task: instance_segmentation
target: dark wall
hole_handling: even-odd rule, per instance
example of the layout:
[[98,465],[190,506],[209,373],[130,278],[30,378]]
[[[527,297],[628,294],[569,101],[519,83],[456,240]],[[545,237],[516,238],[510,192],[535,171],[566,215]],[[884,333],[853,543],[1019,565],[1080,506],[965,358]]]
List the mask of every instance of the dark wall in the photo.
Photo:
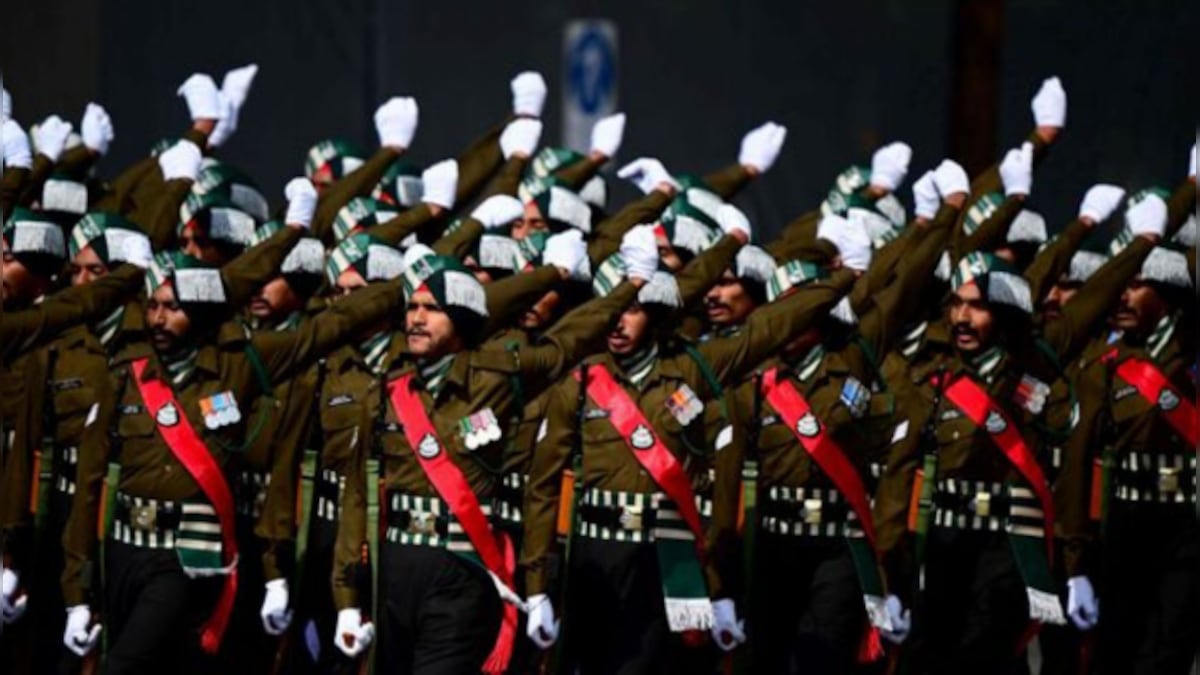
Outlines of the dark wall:
[[[411,3],[364,0],[329,2],[264,1],[51,0],[8,8],[0,18],[0,62],[17,103],[16,117],[27,125],[53,111],[77,119],[84,103],[94,97],[111,111],[119,136],[102,168],[110,174],[144,153],[157,138],[178,134],[188,124],[185,107],[173,91],[190,72],[206,69],[219,79],[223,70],[255,60],[262,67],[236,135],[221,155],[253,173],[274,200],[288,177],[300,172],[306,147],[321,137],[339,135],[373,146],[372,111],[388,95],[416,95],[421,108],[420,128],[411,154],[424,163],[448,156],[508,110],[508,78],[523,68],[541,69],[550,85],[544,141],[559,141],[563,26],[570,18],[595,16],[613,19],[619,30],[619,108],[630,115],[622,159],[658,155],[673,170],[701,172],[734,161],[742,133],[769,118],[790,127],[788,140],[778,166],[740,200],[768,229],[817,203],[841,167],[868,160],[874,146],[899,138],[914,146],[914,175],[940,160],[949,145],[953,1],[851,0],[824,3],[669,0],[656,2],[540,1]],[[1072,214],[1085,187],[1098,179],[1138,185],[1178,181],[1200,108],[1187,50],[1196,20],[1195,2],[1085,2],[1013,0],[1005,11],[998,139],[1014,144],[1031,125],[1028,100],[1043,76],[1062,75],[1070,98],[1069,128],[1035,183],[1034,202],[1055,225]]]

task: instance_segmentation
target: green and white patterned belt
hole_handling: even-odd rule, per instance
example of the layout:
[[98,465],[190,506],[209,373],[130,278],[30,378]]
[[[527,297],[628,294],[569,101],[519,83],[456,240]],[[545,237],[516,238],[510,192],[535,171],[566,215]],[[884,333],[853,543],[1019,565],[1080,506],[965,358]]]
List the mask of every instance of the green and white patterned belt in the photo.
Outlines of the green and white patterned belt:
[[[394,491],[387,494],[387,527],[385,533],[385,540],[392,543],[443,548],[456,553],[474,554],[474,548],[460,523],[453,516],[447,504],[438,497],[419,496]],[[481,509],[485,516],[492,516],[493,510],[489,505],[481,504]]]
[[861,529],[857,524],[857,516],[837,489],[828,487],[786,486],[775,485],[766,488],[761,494],[759,510],[763,530],[773,534],[806,537],[838,538],[850,536],[864,537]]
[[260,517],[266,498],[271,476],[269,472],[262,472],[250,470],[242,470],[238,477],[236,509],[239,516],[250,518],[256,520]]
[[661,492],[640,493],[589,488],[584,494],[580,507],[580,531],[576,534],[585,538],[635,543],[650,542],[660,539],[692,539],[692,535],[672,501]]
[[1118,501],[1137,503],[1178,504],[1196,504],[1196,486],[1197,454],[1178,454],[1127,452],[1120,456],[1113,474],[1115,487],[1113,494]]
[[937,482],[934,498],[933,524],[939,527],[964,530],[1004,532],[1016,535],[1043,538],[1045,533],[1042,508],[1036,496],[1030,488],[989,481],[975,481],[960,479],[944,479]]
[[520,524],[523,518],[522,511],[528,478],[526,474],[511,472],[505,474],[497,491],[495,500],[497,516],[502,520],[514,524]]
[[209,504],[201,502],[182,502],[140,497],[118,491],[111,538],[115,541],[143,548],[162,549],[186,548],[219,555],[221,550],[220,524],[215,509]]

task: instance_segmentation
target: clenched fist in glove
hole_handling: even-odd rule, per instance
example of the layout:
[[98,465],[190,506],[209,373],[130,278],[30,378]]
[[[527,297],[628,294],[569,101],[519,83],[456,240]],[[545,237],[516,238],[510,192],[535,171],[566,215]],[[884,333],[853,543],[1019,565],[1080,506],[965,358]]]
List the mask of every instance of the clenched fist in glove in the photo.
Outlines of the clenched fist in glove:
[[1027,196],[1031,189],[1032,179],[1033,147],[1031,143],[1025,142],[1020,148],[1008,151],[999,166],[999,171],[1005,190],[1006,196]]
[[318,194],[313,184],[309,179],[302,177],[292,178],[285,187],[285,197],[288,202],[288,206],[284,221],[286,225],[300,228],[305,230],[309,229],[317,206]]
[[289,607],[289,592],[287,580],[280,578],[266,582],[264,599],[260,610],[260,614],[265,632],[270,635],[275,636],[283,634],[289,626],[294,612]]
[[741,210],[730,204],[724,204],[717,210],[716,219],[718,224],[724,234],[734,236],[744,243],[748,243],[752,234],[752,228],[748,219]]
[[1142,235],[1156,240],[1162,237],[1165,231],[1168,215],[1168,209],[1165,201],[1157,195],[1151,194],[1126,211],[1126,220],[1130,231],[1135,235]]
[[374,122],[381,146],[401,150],[410,146],[418,125],[419,111],[415,98],[407,97],[393,97],[379,107],[374,114]]
[[738,619],[733,600],[725,598],[713,601],[714,622],[711,631],[714,641],[721,650],[727,652],[746,641],[746,636],[744,630],[744,621]]
[[1060,128],[1064,127],[1067,111],[1067,100],[1066,93],[1058,76],[1045,79],[1031,102],[1031,107],[1037,127],[1045,127]]
[[1109,218],[1119,205],[1126,194],[1124,189],[1114,185],[1098,184],[1089,189],[1082,200],[1078,215],[1080,220],[1090,220],[1092,224],[1099,223]]
[[92,625],[92,614],[88,605],[75,605],[67,609],[67,618],[63,638],[63,644],[73,653],[80,657],[86,656],[98,643],[102,627],[99,623]]
[[88,103],[83,116],[80,129],[83,142],[89,149],[101,156],[105,155],[115,137],[114,130],[111,119],[103,107],[95,103]]
[[200,149],[192,142],[185,140],[181,140],[160,154],[157,159],[165,180],[184,179],[194,181],[199,173],[202,157]]
[[231,137],[237,131],[240,114],[240,109],[245,101],[257,72],[258,68],[255,63],[226,72],[218,97],[220,115],[208,139],[209,145],[213,147],[219,147]]
[[903,142],[893,142],[877,150],[872,157],[870,185],[880,188],[889,192],[894,191],[903,182],[908,170],[912,154],[911,148]]
[[894,645],[900,645],[906,640],[911,628],[911,615],[910,610],[905,609],[897,596],[893,595],[888,595],[885,601],[885,608],[892,626],[890,630],[881,630],[879,635]]
[[547,86],[541,74],[533,71],[525,71],[514,77],[510,84],[512,95],[512,103],[513,113],[518,116],[537,117],[541,116],[547,93]]
[[591,280],[591,270],[590,263],[587,253],[587,246],[582,233],[578,230],[571,229],[551,236],[547,238],[542,256],[542,262],[547,265],[554,265],[564,272],[567,279],[575,281],[586,282]]
[[1068,614],[1073,624],[1081,631],[1089,630],[1097,625],[1099,618],[1098,604],[1090,580],[1085,576],[1075,576],[1068,579]]
[[530,597],[527,603],[529,607],[527,630],[528,637],[541,649],[546,649],[553,645],[558,635],[560,622],[556,619],[553,607],[547,595],[543,594],[537,594]]
[[739,164],[756,173],[764,173],[772,167],[778,157],[787,134],[787,128],[772,122],[768,122],[747,133],[742,139],[739,152]]
[[524,215],[524,206],[517,198],[503,194],[491,196],[478,205],[471,214],[471,218],[475,219],[488,230],[496,229],[510,224]]
[[372,642],[375,634],[375,629],[373,623],[363,623],[360,609],[350,608],[338,611],[334,638],[335,646],[347,656],[353,658],[365,652]]
[[422,174],[423,195],[422,202],[446,209],[452,209],[455,203],[458,177],[458,166],[455,159],[447,159],[433,165],[424,170]]
[[27,596],[23,593],[18,594],[19,577],[15,571],[5,568],[0,568],[0,624],[10,624],[20,619],[26,610],[27,602]]
[[591,134],[591,152],[610,159],[615,156],[621,145],[627,116],[623,113],[617,113],[601,119],[593,126]]
[[945,159],[934,171],[934,183],[943,200],[954,194],[963,193],[969,193],[970,183],[966,173],[962,166],[950,159]]
[[51,115],[42,122],[34,131],[34,143],[38,153],[56,162],[64,149],[68,138],[73,128],[72,124],[55,115]]
[[218,90],[214,81],[208,74],[197,73],[190,76],[177,90],[178,95],[184,97],[193,121],[206,120],[218,120],[222,117]]
[[0,146],[2,146],[3,165],[8,168],[19,168],[30,169],[32,164],[32,155],[28,137],[25,131],[15,120],[7,119],[0,128]]
[[679,185],[665,168],[659,160],[651,158],[639,158],[627,164],[618,171],[618,177],[634,183],[643,193],[648,194],[662,185],[666,185],[675,190],[679,190]]
[[939,192],[935,183],[935,175],[933,171],[927,171],[914,183],[912,188],[915,206],[915,215],[920,219],[930,220],[934,218],[940,205],[941,200]]
[[824,216],[818,225],[817,238],[824,239],[834,244],[838,249],[842,264],[846,268],[857,271],[864,272],[869,266],[872,256],[872,242],[863,225],[857,225],[842,217],[834,214]]
[[626,232],[621,241],[619,252],[625,263],[627,277],[631,279],[639,279],[648,282],[657,270],[659,265],[659,252],[653,225],[638,225]]
[[504,158],[508,159],[515,155],[526,158],[532,156],[537,147],[543,127],[542,121],[535,119],[523,118],[513,121],[506,126],[501,135],[499,141]]

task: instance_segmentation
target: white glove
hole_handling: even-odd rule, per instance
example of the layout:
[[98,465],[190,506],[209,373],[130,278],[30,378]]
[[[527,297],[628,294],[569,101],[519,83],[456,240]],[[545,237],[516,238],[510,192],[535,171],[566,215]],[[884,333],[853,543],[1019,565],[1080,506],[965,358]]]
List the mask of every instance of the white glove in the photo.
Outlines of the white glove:
[[1126,219],[1130,231],[1135,235],[1141,235],[1145,234],[1156,235],[1160,237],[1164,234],[1167,222],[1168,212],[1166,203],[1161,197],[1151,194],[1126,211]]
[[731,234],[735,231],[743,231],[748,241],[751,236],[752,232],[751,224],[743,212],[736,207],[730,204],[723,204],[718,210],[716,216],[717,223],[725,234]]
[[966,173],[962,166],[950,159],[945,159],[934,171],[934,183],[943,199],[953,194],[960,193],[969,193],[970,183]]
[[524,207],[520,200],[509,195],[498,194],[488,198],[478,205],[471,214],[471,217],[481,223],[485,229],[490,230],[505,226],[522,217],[524,213]]
[[553,265],[566,271],[571,280],[586,282],[591,280],[591,272],[590,263],[587,253],[587,246],[580,231],[573,229],[553,235],[547,238],[542,256],[543,263],[547,265]]
[[914,183],[912,188],[915,205],[915,213],[918,218],[930,219],[934,218],[940,205],[941,199],[935,181],[935,175],[933,171],[927,171]]
[[1125,190],[1117,186],[1105,184],[1097,184],[1089,189],[1085,195],[1081,204],[1078,215],[1080,219],[1089,218],[1096,223],[1102,222],[1109,218],[1116,209],[1124,197]]
[[611,158],[615,156],[621,146],[627,116],[623,113],[617,113],[601,119],[593,126],[591,134],[591,151],[602,155],[607,158]]
[[218,100],[220,115],[208,138],[208,145],[212,147],[219,147],[232,137],[238,128],[239,116],[239,110],[234,104],[223,92],[218,92]]
[[12,99],[7,89],[0,89],[0,116],[5,120],[10,119],[12,114]]
[[888,595],[885,601],[885,607],[892,625],[892,631],[880,631],[880,636],[895,645],[900,645],[907,637],[911,628],[911,614],[909,610],[905,609],[897,596],[893,595]]
[[34,129],[34,141],[38,154],[44,155],[52,161],[57,161],[65,146],[68,138],[73,128],[72,124],[55,115],[51,115]]
[[208,138],[209,146],[218,147],[224,144],[237,130],[240,114],[240,109],[244,103],[252,84],[258,68],[255,63],[226,72],[221,89],[218,93],[219,118]]
[[513,113],[520,116],[541,117],[547,93],[547,86],[541,74],[533,71],[526,71],[519,74],[511,80],[512,101]]
[[908,170],[912,154],[911,147],[902,142],[893,142],[877,150],[872,157],[870,184],[892,192],[903,182]]
[[5,167],[30,169],[33,161],[28,137],[23,128],[14,120],[8,118],[0,128],[0,138],[3,148],[3,163]]
[[373,623],[362,623],[361,611],[356,608],[351,608],[338,611],[334,640],[335,646],[347,656],[353,658],[364,652],[370,645],[374,638],[375,630]]
[[182,140],[159,154],[157,159],[165,180],[184,179],[194,181],[199,173],[202,157],[200,149],[193,142]]
[[659,254],[657,242],[654,231],[654,225],[638,225],[626,232],[621,241],[619,252],[625,263],[628,277],[649,281],[658,268],[659,264]]
[[527,604],[529,608],[527,625],[526,629],[528,637],[541,649],[546,649],[553,645],[558,635],[560,622],[556,620],[552,604],[546,594],[536,594],[528,599]]
[[739,165],[752,167],[760,173],[768,171],[776,161],[786,137],[787,128],[772,122],[768,122],[747,133],[742,139],[739,152]]
[[504,158],[508,159],[515,154],[522,154],[527,157],[532,156],[538,144],[543,126],[541,120],[522,118],[509,123],[502,132],[499,141]]
[[136,266],[144,270],[150,267],[153,261],[153,253],[150,240],[147,236],[141,233],[130,233],[123,238],[119,251],[111,252],[111,256],[114,261],[125,262]]
[[1028,195],[1031,189],[1032,179],[1033,147],[1031,143],[1025,142],[1020,148],[1008,151],[999,166],[999,172],[1005,188],[1005,196],[1020,195]]
[[95,103],[88,103],[85,109],[80,128],[83,141],[86,146],[100,155],[105,155],[115,135],[111,119],[103,107]]
[[228,71],[223,78],[221,92],[238,111],[245,102],[259,67],[255,64],[250,64],[245,66]]
[[297,177],[288,182],[284,191],[288,204],[287,210],[284,221],[288,226],[297,226],[305,230],[309,229],[317,206],[318,194],[314,186],[310,180],[304,177]]
[[265,632],[270,635],[277,636],[286,631],[293,617],[293,611],[288,607],[289,601],[289,593],[287,579],[280,578],[269,581],[265,584],[266,591],[260,611],[260,614]]
[[17,573],[4,567],[0,572],[0,623],[11,624],[21,618],[25,611],[27,603],[27,595],[16,596],[19,580]]
[[63,638],[63,644],[72,652],[81,658],[85,656],[97,645],[102,628],[101,624],[90,625],[92,621],[92,614],[88,605],[77,605],[67,608],[67,618]]
[[1197,172],[1197,146],[1195,143],[1189,152],[1189,159],[1188,178],[1195,179]]
[[379,107],[374,114],[374,122],[381,146],[388,146],[406,148],[410,146],[418,125],[419,111],[415,98],[407,97],[393,97]]
[[711,631],[715,643],[723,651],[727,652],[732,650],[738,645],[746,642],[746,636],[744,632],[744,622],[737,618],[734,602],[730,599],[721,599],[713,601],[714,622]]
[[1067,96],[1058,77],[1052,77],[1045,80],[1033,98],[1031,104],[1036,126],[1046,126],[1060,128],[1064,127],[1067,110]]
[[422,200],[426,203],[440,206],[446,209],[452,209],[455,203],[458,178],[458,166],[455,159],[447,159],[433,165],[424,170],[422,174],[423,192]]
[[679,185],[667,171],[658,159],[642,157],[631,162],[618,170],[617,176],[634,183],[643,193],[648,194],[655,190],[657,186],[663,183],[671,185],[678,191]]
[[1097,625],[1099,618],[1099,609],[1092,585],[1086,576],[1076,576],[1070,578],[1067,583],[1068,591],[1068,599],[1067,604],[1068,614],[1073,624],[1081,631],[1089,630]]
[[818,226],[817,237],[832,242],[838,249],[844,267],[859,271],[866,271],[869,266],[872,255],[872,242],[864,227],[853,223],[843,217],[832,214],[823,217]]
[[177,90],[177,95],[184,97],[193,121],[204,119],[217,120],[221,118],[221,109],[216,85],[213,79],[207,74],[197,73],[190,76]]

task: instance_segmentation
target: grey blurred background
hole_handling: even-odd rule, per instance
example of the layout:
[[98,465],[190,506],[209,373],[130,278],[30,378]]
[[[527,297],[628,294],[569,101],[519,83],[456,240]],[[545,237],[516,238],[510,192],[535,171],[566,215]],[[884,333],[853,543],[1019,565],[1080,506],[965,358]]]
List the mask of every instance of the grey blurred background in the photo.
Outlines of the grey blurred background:
[[[621,159],[655,154],[674,171],[702,172],[735,161],[741,134],[765,120],[776,120],[790,131],[777,167],[738,200],[768,231],[819,202],[838,171],[852,163],[867,163],[875,146],[902,139],[914,147],[912,177],[949,155],[973,170],[985,167],[1032,128],[1029,99],[1045,76],[1060,75],[1070,96],[1067,130],[1036,177],[1031,204],[1056,228],[1072,216],[1086,187],[1102,179],[1134,188],[1181,181],[1200,110],[1194,58],[1200,2],[1179,1],[953,0],[843,0],[832,2],[718,0],[449,2],[246,0],[6,0],[0,15],[0,68],[15,100],[14,117],[27,127],[54,112],[77,122],[89,99],[105,104],[113,118],[118,138],[99,170],[110,176],[147,152],[155,140],[180,133],[189,120],[175,89],[193,71],[210,72],[219,83],[224,70],[254,61],[261,69],[235,135],[219,156],[250,172],[275,202],[288,178],[301,172],[305,150],[320,137],[343,136],[370,148],[376,144],[371,119],[375,106],[391,95],[414,95],[421,106],[420,128],[410,155],[424,164],[451,155],[509,109],[508,79],[522,69],[540,69],[550,85],[543,142],[559,143],[561,133],[564,29],[573,18],[609,18],[617,30],[616,106],[630,115]],[[899,195],[910,204],[909,185]]]

